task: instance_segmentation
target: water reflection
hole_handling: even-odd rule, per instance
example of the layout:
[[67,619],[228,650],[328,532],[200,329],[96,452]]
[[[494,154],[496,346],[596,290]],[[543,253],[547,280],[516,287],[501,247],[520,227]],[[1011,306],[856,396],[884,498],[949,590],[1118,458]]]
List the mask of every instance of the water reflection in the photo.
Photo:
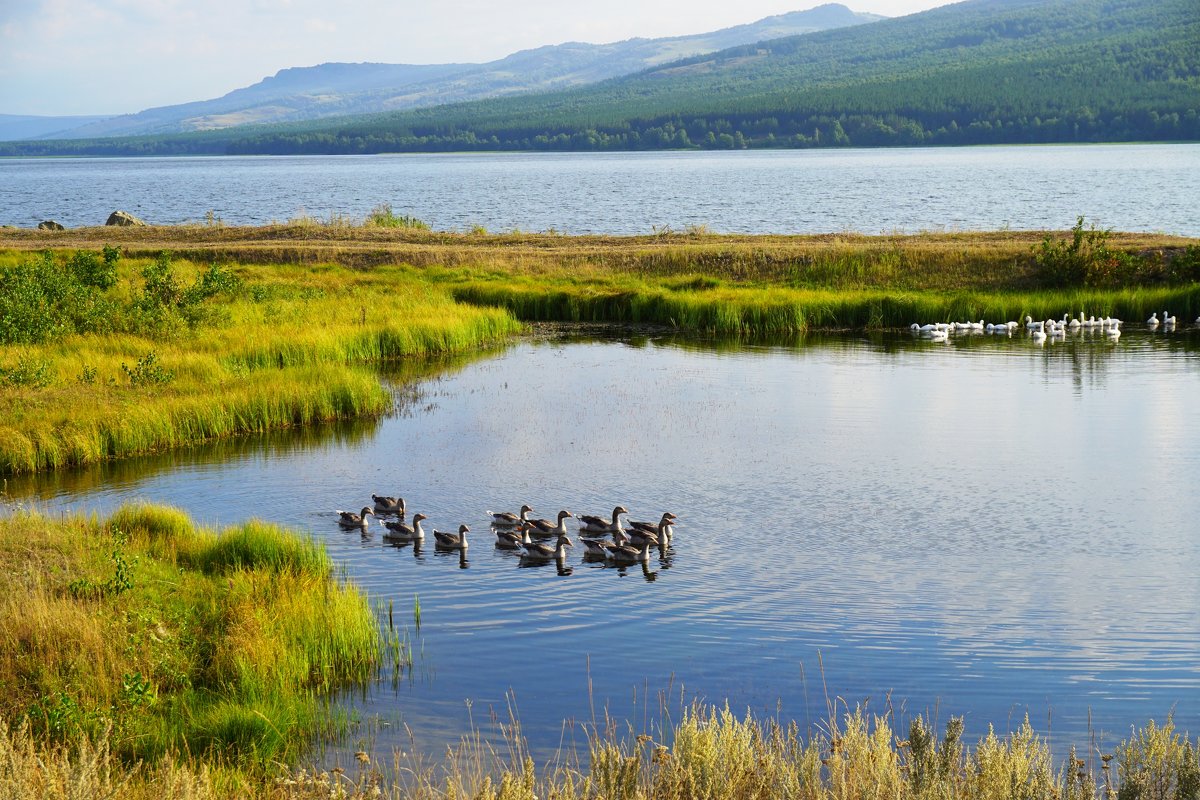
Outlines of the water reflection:
[[[802,722],[824,718],[827,699],[808,685],[819,672],[830,693],[855,701],[889,695],[899,709],[966,714],[968,739],[1031,714],[1064,741],[1085,742],[1089,725],[1108,738],[1173,709],[1180,728],[1200,725],[1200,554],[1194,521],[1200,517],[1200,420],[1190,400],[1200,394],[1200,340],[1192,330],[1165,335],[1131,331],[1115,343],[1081,338],[1034,348],[1026,339],[974,337],[943,343],[915,342],[906,333],[803,337],[799,345],[711,342],[664,333],[569,340],[545,334],[421,385],[405,413],[379,421],[367,433],[207,463],[151,468],[110,484],[97,480],[68,497],[51,486],[51,505],[105,506],[133,497],[172,502],[232,521],[255,513],[309,530],[373,597],[407,608],[419,596],[423,623],[414,636],[419,684],[374,687],[362,705],[366,713],[409,723],[433,753],[465,729],[464,701],[502,709],[515,679],[494,664],[533,665],[539,693],[517,698],[523,727],[538,755],[558,746],[563,718],[587,719],[591,705],[625,708],[632,686],[664,686],[673,674],[694,694]],[[578,546],[563,562],[523,568],[519,554],[494,547],[482,534],[466,555],[384,540],[378,524],[366,536],[337,530],[333,509],[358,507],[382,490],[400,493],[438,529],[489,524],[486,508],[598,510],[623,505],[634,519],[653,519],[668,507],[681,516],[676,536],[646,562],[624,565],[592,560]]]

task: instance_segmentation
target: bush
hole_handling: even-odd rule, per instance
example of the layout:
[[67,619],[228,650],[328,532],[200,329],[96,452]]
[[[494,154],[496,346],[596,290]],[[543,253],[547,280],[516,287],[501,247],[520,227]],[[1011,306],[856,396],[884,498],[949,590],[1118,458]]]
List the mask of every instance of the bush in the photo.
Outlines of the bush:
[[1034,246],[1035,260],[1044,282],[1053,287],[1086,286],[1093,287],[1116,286],[1123,284],[1132,277],[1138,266],[1136,260],[1127,253],[1110,249],[1107,243],[1111,230],[1097,230],[1094,225],[1084,229],[1084,217],[1080,215],[1072,229],[1072,238],[1066,241],[1056,240],[1047,235],[1040,244]]
[[104,290],[114,287],[117,281],[116,267],[120,257],[119,249],[105,245],[102,256],[90,251],[77,251],[66,264],[68,268],[80,285]]
[[132,369],[122,362],[121,367],[129,379],[132,386],[163,385],[170,382],[174,377],[174,372],[164,369],[158,362],[155,351],[151,351],[141,358]]
[[17,364],[13,367],[7,369],[0,366],[0,384],[19,387],[41,388],[47,386],[51,381],[50,362],[42,360],[36,360],[23,356],[18,358]]
[[430,230],[429,225],[418,218],[406,215],[395,215],[390,204],[382,204],[375,207],[365,219],[365,225],[390,228],[401,228],[419,230]]

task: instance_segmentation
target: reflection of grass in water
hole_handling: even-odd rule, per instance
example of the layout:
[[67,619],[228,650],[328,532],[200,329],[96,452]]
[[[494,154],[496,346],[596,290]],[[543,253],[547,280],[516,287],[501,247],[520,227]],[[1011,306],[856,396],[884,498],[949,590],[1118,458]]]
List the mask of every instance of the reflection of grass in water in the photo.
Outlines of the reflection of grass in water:
[[[335,446],[354,446],[374,437],[380,424],[379,415],[360,418],[269,430],[247,435],[224,437],[160,453],[89,463],[70,468],[10,476],[4,481],[9,493],[17,499],[34,495],[49,496],[86,492],[111,485],[129,485],[140,480],[186,467],[223,464],[264,455],[277,457]],[[390,396],[390,414],[405,416],[417,412],[424,398],[413,386],[422,380],[447,374],[495,353],[491,348],[460,353],[405,359],[381,363],[373,370]]]

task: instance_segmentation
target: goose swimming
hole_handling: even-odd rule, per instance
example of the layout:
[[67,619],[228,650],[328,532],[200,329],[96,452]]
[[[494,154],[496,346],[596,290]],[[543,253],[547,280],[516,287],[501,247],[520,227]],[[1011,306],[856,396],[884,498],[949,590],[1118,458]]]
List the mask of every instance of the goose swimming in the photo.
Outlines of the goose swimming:
[[405,500],[401,497],[371,495],[374,503],[375,512],[398,513],[402,518],[405,514]]
[[643,543],[640,549],[631,545],[614,545],[608,549],[608,558],[619,563],[635,563],[639,561],[649,561],[649,553],[650,543],[647,539]]
[[1157,312],[1153,312],[1150,318],[1146,319],[1146,325],[1153,328],[1158,326],[1160,323],[1157,317]]
[[529,513],[533,511],[532,507],[522,504],[519,514],[514,514],[510,512],[493,512],[489,511],[485,512],[491,517],[491,524],[495,527],[504,527],[508,528],[515,527],[526,521]]
[[553,559],[566,559],[566,548],[573,546],[571,540],[564,534],[560,534],[555,547],[540,543],[529,543],[525,545],[523,557],[530,559],[547,561]]
[[674,524],[677,520],[677,516],[669,512],[665,512],[657,524],[640,521],[628,521],[629,527],[628,531],[631,536],[636,532],[643,532],[657,537],[657,542],[665,546],[670,543],[673,533]]
[[420,541],[424,539],[424,532],[421,525],[422,520],[428,519],[426,515],[417,513],[413,518],[411,526],[400,521],[384,521],[384,527],[388,530],[383,535],[383,539],[391,541]]
[[558,513],[557,524],[546,519],[529,519],[525,520],[525,528],[532,535],[536,536],[549,537],[555,535],[563,536],[567,534],[567,530],[564,519],[575,516],[567,510],[563,510]]
[[469,532],[469,527],[461,523],[457,534],[434,530],[435,544],[436,549],[453,550],[466,550],[468,546],[466,534]]
[[348,528],[366,528],[369,523],[367,517],[375,515],[370,507],[364,506],[360,512],[356,514],[352,512],[338,510],[339,518],[338,522],[341,527]]
[[619,515],[628,513],[624,507],[618,505],[613,509],[611,522],[600,517],[589,515],[580,515],[578,519],[580,523],[580,530],[590,532],[611,532],[623,530],[619,519]]
[[528,540],[528,534],[522,528],[517,530],[509,529],[499,529],[495,530],[496,538],[495,546],[500,549],[513,550],[520,549]]

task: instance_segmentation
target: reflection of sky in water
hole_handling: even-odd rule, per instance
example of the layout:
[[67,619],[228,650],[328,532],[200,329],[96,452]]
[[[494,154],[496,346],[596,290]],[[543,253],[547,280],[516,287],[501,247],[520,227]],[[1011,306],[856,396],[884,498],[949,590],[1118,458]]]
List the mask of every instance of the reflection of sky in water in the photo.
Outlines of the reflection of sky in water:
[[[253,514],[309,529],[375,598],[394,599],[400,616],[410,620],[414,593],[424,616],[413,680],[373,691],[366,705],[392,723],[407,722],[436,749],[462,731],[469,699],[479,723],[513,691],[525,732],[540,752],[558,745],[562,719],[590,720],[594,708],[641,717],[649,696],[667,688],[744,708],[814,723],[826,713],[825,691],[882,710],[887,696],[903,712],[965,713],[970,735],[1017,724],[1026,712],[1063,741],[1084,742],[1088,714],[1110,740],[1174,708],[1179,726],[1197,728],[1200,650],[1199,417],[1193,409],[1200,385],[1195,333],[1150,337],[1130,333],[1115,345],[1092,340],[1032,348],[1026,340],[919,343],[904,337],[818,339],[801,348],[725,350],[614,342],[523,344],[424,385],[409,414],[373,423],[239,442],[164,457],[92,470],[73,498],[53,498],[72,476],[39,476],[47,503],[95,508],[137,497],[178,504],[209,521],[232,522]],[[492,549],[484,510],[513,510],[526,500],[548,518],[560,508],[602,515],[620,501],[642,520],[671,509],[682,519],[669,562],[619,571],[582,563],[577,546],[568,578],[548,568],[518,569],[515,557]],[[473,525],[468,569],[460,571],[457,556],[395,547],[336,530],[332,510],[359,507],[374,493],[401,494],[438,529]]]

